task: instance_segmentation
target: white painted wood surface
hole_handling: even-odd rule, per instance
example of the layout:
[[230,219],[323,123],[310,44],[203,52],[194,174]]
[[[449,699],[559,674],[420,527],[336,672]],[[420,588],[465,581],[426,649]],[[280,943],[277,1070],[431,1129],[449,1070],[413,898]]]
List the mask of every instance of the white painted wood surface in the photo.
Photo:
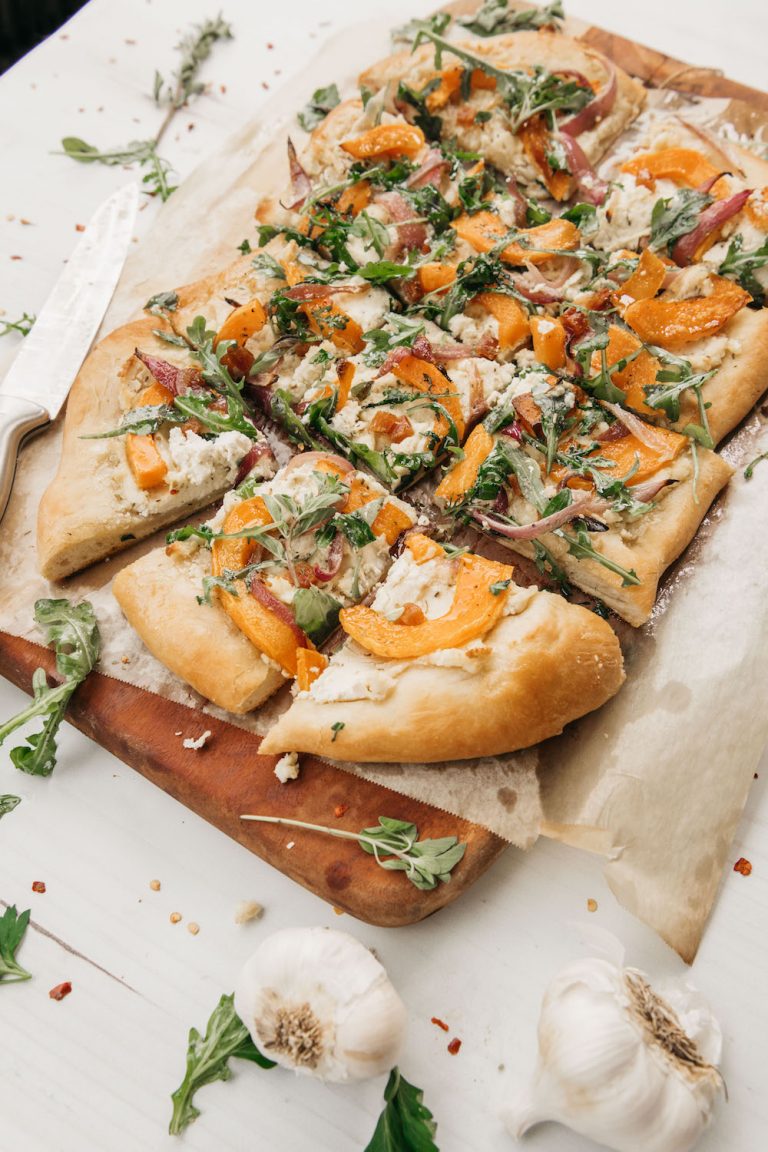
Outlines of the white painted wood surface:
[[[204,1025],[221,992],[231,990],[238,967],[265,934],[284,925],[327,925],[348,930],[378,950],[410,1012],[410,1034],[400,1067],[419,1086],[439,1122],[438,1143],[443,1152],[513,1148],[498,1119],[499,1109],[532,1069],[538,1003],[547,981],[563,964],[583,953],[579,925],[608,927],[625,942],[629,961],[659,977],[684,970],[682,965],[649,931],[622,911],[604,885],[599,861],[543,841],[527,857],[511,849],[459,904],[412,928],[386,931],[341,918],[67,726],[56,772],[48,781],[23,777],[0,750],[0,793],[18,793],[24,802],[0,823],[0,900],[32,909],[33,923],[19,957],[35,974],[32,982],[0,988],[0,1152],[130,1152],[181,1146],[201,1152],[322,1149],[360,1152],[373,1132],[384,1080],[344,1090],[240,1064],[229,1083],[206,1087],[197,1099],[203,1113],[179,1145],[166,1135],[170,1094],[183,1075],[187,1030]],[[107,145],[152,133],[158,114],[147,97],[154,68],[170,72],[177,35],[191,21],[215,14],[208,0],[93,0],[77,18],[0,80],[2,183],[0,194],[0,307],[10,316],[39,309],[83,223],[103,197],[126,178],[121,170],[80,166],[53,154],[64,134]],[[702,1152],[759,1152],[768,1132],[768,1012],[764,986],[768,863],[765,761],[731,854],[752,860],[752,876],[726,871],[719,900],[691,977],[707,994],[723,1022],[729,1102],[701,1144]],[[267,93],[300,72],[321,39],[354,18],[397,18],[432,6],[424,1],[395,7],[386,0],[262,3],[226,0],[223,13],[235,24],[237,39],[217,49],[205,72],[212,93],[180,116],[162,149],[183,176],[227,133],[255,113]],[[616,5],[599,0],[570,0],[569,12],[754,85],[765,85],[764,47],[768,40],[768,8],[754,0],[675,0]],[[592,1144],[549,1125],[527,1138],[527,1147],[549,1152],[589,1152]],[[236,903],[253,897],[267,908],[262,920],[239,928],[233,921]],[[22,707],[26,697],[0,681],[0,717]],[[71,996],[57,1004],[47,990],[66,979],[74,984]],[[5,337],[0,348],[0,368],[15,352],[16,337]],[[464,1041],[457,1057],[445,1051],[453,1035]],[[433,1015],[450,1023],[448,1036],[429,1022]],[[150,202],[139,220],[144,228],[156,209]],[[44,896],[30,891],[33,880],[46,881]],[[186,930],[190,919],[201,926],[195,937]],[[599,903],[594,915],[585,910],[590,897]]]

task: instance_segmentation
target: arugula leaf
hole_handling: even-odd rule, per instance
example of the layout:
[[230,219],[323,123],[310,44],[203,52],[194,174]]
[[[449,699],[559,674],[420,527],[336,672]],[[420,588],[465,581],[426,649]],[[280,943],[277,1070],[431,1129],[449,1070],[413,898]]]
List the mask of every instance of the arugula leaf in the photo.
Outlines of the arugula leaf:
[[523,30],[533,30],[549,26],[556,26],[564,20],[565,16],[563,9],[562,0],[558,0],[541,8],[509,11],[508,0],[486,0],[481,8],[470,16],[458,18],[458,22],[476,35],[485,37]]
[[176,311],[179,300],[177,291],[165,291],[152,296],[144,306],[144,310],[158,316],[163,316],[168,312]]
[[435,142],[439,141],[442,130],[442,118],[431,112],[427,104],[427,99],[430,93],[440,86],[440,77],[435,77],[417,91],[401,80],[398,86],[397,97],[399,102],[410,105],[415,111],[413,118],[414,123],[422,130],[427,140]]
[[12,330],[23,336],[28,335],[36,320],[36,315],[24,312],[21,318],[15,321],[0,319],[0,337],[9,334]]
[[691,232],[696,227],[701,210],[713,202],[713,197],[696,189],[680,188],[670,198],[661,198],[655,203],[651,216],[651,228],[649,246],[655,250],[665,249],[669,253],[677,240]]
[[355,218],[349,230],[349,235],[364,239],[366,249],[373,248],[380,259],[389,244],[389,234],[386,226],[363,209]]
[[286,279],[285,271],[278,261],[268,253],[261,252],[252,259],[252,266],[257,271],[262,272],[275,279],[284,280]]
[[0,818],[15,809],[21,802],[21,798],[10,794],[6,794],[4,795],[0,795]]
[[338,721],[331,725],[331,729],[334,734],[331,739],[331,742],[335,742],[337,738],[339,733],[345,728],[345,723]]
[[124,414],[119,425],[115,428],[102,433],[85,435],[79,438],[88,439],[98,439],[118,437],[128,434],[147,434],[154,433],[164,423],[183,423],[189,418],[186,414],[177,410],[173,405],[149,405],[131,409]]
[[248,238],[244,238],[240,245],[237,246],[238,249],[243,255],[248,254],[252,251],[250,242]]
[[392,29],[391,38],[393,44],[400,43],[411,44],[422,29],[425,22],[437,33],[441,33],[446,30],[452,18],[448,12],[438,12],[424,20],[414,19],[402,26]]
[[423,1091],[408,1082],[396,1067],[391,1070],[384,1093],[385,1107],[380,1116],[373,1136],[363,1152],[439,1152],[434,1140],[437,1126],[430,1111],[423,1103]]
[[751,461],[744,470],[744,476],[746,480],[751,480],[753,476],[755,469],[759,463],[767,459],[768,459],[768,451],[760,454]]
[[326,117],[328,113],[340,103],[340,96],[337,84],[333,83],[325,87],[317,89],[313,94],[310,100],[297,115],[298,122],[305,131],[310,132]]
[[316,645],[320,645],[337,628],[339,615],[342,604],[327,592],[313,585],[307,588],[298,588],[292,604],[297,626],[304,631]]
[[568,544],[568,552],[580,559],[591,559],[599,563],[604,567],[622,577],[622,587],[638,585],[642,582],[634,570],[626,570],[593,547],[589,538],[589,534],[585,527],[577,528],[577,536],[571,536],[562,529],[556,529],[555,534],[561,536]]
[[169,1128],[170,1134],[178,1135],[201,1114],[193,1101],[195,1093],[205,1085],[219,1080],[226,1081],[232,1076],[228,1063],[230,1058],[247,1059],[266,1069],[272,1068],[276,1064],[262,1055],[253,1043],[247,1029],[236,1013],[234,1007],[234,994],[223,995],[209,1019],[203,1036],[193,1027],[189,1034],[185,1075],[181,1084],[172,1095],[173,1110]]
[[12,905],[7,907],[3,915],[0,919],[0,982],[20,982],[31,978],[31,974],[18,963],[15,956],[23,938],[30,918],[31,911],[27,910],[18,915],[16,907]]
[[55,647],[57,672],[63,682],[53,688],[48,687],[44,668],[37,668],[32,677],[33,701],[26,709],[0,727],[0,745],[14,731],[38,716],[43,718],[43,729],[27,737],[27,745],[11,749],[10,758],[18,769],[29,774],[47,776],[52,772],[56,762],[56,737],[70,699],[78,685],[85,679],[98,660],[100,651],[100,637],[93,607],[87,600],[75,605],[66,599],[40,599],[35,603],[34,616],[45,635],[46,643]]
[[415,267],[409,264],[399,264],[386,260],[367,263],[358,269],[358,274],[370,283],[379,284],[394,278],[403,278],[412,276],[415,271]]
[[739,232],[731,240],[725,258],[717,270],[720,275],[734,277],[738,282],[752,297],[754,302],[762,306],[765,302],[766,289],[754,273],[768,263],[768,238],[757,248],[747,252],[743,251],[744,238]]
[[316,539],[317,547],[324,547],[331,543],[337,531],[341,531],[353,548],[361,548],[375,540],[376,538],[369,524],[358,511],[344,514],[336,514],[318,533]]
[[365,332],[363,337],[366,343],[363,359],[368,366],[377,367],[381,365],[390,351],[397,347],[412,347],[415,340],[426,332],[423,320],[400,316],[390,312],[385,318],[386,327],[382,327]]

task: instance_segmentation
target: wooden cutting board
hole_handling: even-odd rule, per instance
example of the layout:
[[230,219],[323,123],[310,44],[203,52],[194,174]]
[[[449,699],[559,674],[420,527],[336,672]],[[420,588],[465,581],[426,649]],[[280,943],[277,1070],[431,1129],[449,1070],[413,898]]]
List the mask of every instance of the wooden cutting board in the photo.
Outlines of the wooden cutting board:
[[[289,877],[344,911],[376,925],[397,926],[417,922],[462,895],[508,846],[505,841],[485,829],[336,768],[316,758],[303,756],[300,778],[285,787],[274,776],[275,757],[259,756],[259,738],[251,733],[105,676],[94,674],[77,690],[69,710],[70,722],[152,782]],[[384,815],[417,823],[420,838],[455,835],[468,846],[464,859],[455,869],[451,881],[428,893],[417,890],[402,874],[383,870],[354,843],[283,827],[242,822],[238,817],[245,812],[284,816],[358,832]],[[601,51],[648,86],[666,86],[697,95],[739,99],[768,112],[768,95],[734,82],[710,70],[691,67],[675,59],[598,28],[589,27],[578,37]],[[51,674],[55,665],[51,652],[0,631],[0,674],[30,692],[33,671],[41,664]],[[189,732],[191,716],[213,734],[199,751],[183,749],[177,731]]]

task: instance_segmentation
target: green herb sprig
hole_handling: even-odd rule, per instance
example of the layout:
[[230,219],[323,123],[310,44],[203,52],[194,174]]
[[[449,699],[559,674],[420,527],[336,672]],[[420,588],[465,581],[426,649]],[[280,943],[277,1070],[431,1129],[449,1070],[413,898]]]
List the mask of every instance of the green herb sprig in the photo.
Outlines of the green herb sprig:
[[24,312],[21,318],[14,321],[0,319],[0,337],[7,335],[11,332],[15,332],[24,337],[28,335],[36,320],[36,315]]
[[396,1067],[391,1070],[384,1093],[385,1107],[380,1115],[373,1136],[363,1152],[438,1152],[438,1147],[434,1141],[437,1125],[430,1110],[423,1104],[423,1091],[408,1082]]
[[30,917],[30,909],[18,914],[16,906],[8,906],[0,920],[0,983],[9,983],[25,981],[32,978],[32,974],[22,967],[16,959],[16,953],[26,932]]
[[300,828],[354,841],[367,853],[374,856],[377,864],[387,870],[404,871],[409,881],[419,890],[433,890],[439,882],[450,882],[452,870],[464,856],[467,847],[454,836],[418,841],[418,829],[415,824],[380,815],[378,826],[364,829],[357,833],[282,817],[245,814],[240,819],[256,822],[269,823]]
[[87,600],[75,605],[66,599],[41,599],[36,602],[34,611],[35,619],[44,633],[47,644],[53,645],[56,656],[56,669],[63,682],[52,688],[48,686],[45,670],[39,667],[33,674],[32,683],[34,698],[28,707],[0,727],[0,745],[15,731],[37,717],[44,718],[43,729],[27,737],[27,744],[10,750],[11,760],[18,769],[28,774],[49,776],[55,767],[57,750],[56,737],[68,704],[75,690],[95,666],[100,654],[100,635],[92,606]]
[[169,85],[156,70],[153,85],[153,97],[157,105],[167,107],[168,111],[157,132],[151,139],[132,141],[121,147],[100,149],[77,137],[67,136],[60,141],[65,154],[81,163],[98,163],[108,166],[137,164],[146,170],[142,182],[148,195],[157,196],[165,203],[177,186],[172,183],[171,165],[158,154],[158,148],[173,119],[189,100],[205,91],[205,85],[197,79],[200,66],[208,58],[215,43],[220,40],[233,38],[230,26],[220,15],[214,20],[207,20],[196,26],[176,45],[181,54],[180,64]]
[[458,18],[458,22],[476,35],[486,37],[524,30],[533,30],[545,27],[558,27],[565,18],[562,0],[558,0],[543,7],[521,10],[509,10],[508,0],[486,0],[481,8],[470,16]]
[[172,1093],[173,1109],[169,1130],[171,1135],[178,1135],[201,1114],[194,1102],[194,1095],[203,1086],[218,1080],[226,1081],[232,1076],[228,1061],[233,1058],[252,1061],[265,1069],[273,1068],[275,1063],[263,1056],[253,1043],[247,1029],[234,1010],[234,994],[223,995],[209,1019],[203,1036],[193,1027],[189,1034],[185,1074],[181,1085]]
[[768,451],[767,451],[760,454],[751,461],[744,470],[744,476],[746,480],[751,480],[754,474],[755,469],[759,463],[765,460],[768,460]]
[[337,85],[333,83],[325,87],[317,89],[313,94],[310,100],[297,115],[297,119],[300,125],[305,131],[310,132],[327,116],[329,112],[339,104],[340,96]]
[[14,810],[21,802],[21,798],[17,796],[9,794],[0,795],[0,818]]

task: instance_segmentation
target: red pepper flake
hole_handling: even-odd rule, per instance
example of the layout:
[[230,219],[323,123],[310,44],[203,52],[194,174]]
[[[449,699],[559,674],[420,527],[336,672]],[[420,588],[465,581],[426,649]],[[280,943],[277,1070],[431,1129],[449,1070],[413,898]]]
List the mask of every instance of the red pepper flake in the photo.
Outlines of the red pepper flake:
[[32,225],[32,221],[25,218],[20,218],[19,222],[21,225],[28,226]]
[[445,1022],[440,1019],[436,1017],[431,1017],[431,1023],[435,1025],[441,1029],[445,1032],[449,1032],[449,1026]]
[[13,261],[20,261],[23,259],[22,256],[18,255],[11,255],[10,259]]
[[448,1052],[452,1055],[457,1055],[461,1047],[462,1043],[461,1039],[457,1038],[452,1039],[447,1047]]
[[342,803],[335,806],[334,811],[334,817],[341,818],[345,814],[349,806],[346,804]]
[[187,124],[187,131],[191,131],[195,129],[195,125],[192,121]]
[[270,42],[267,42],[266,47],[269,51],[274,49],[274,44]]
[[32,891],[42,894],[46,892],[46,886],[45,882],[41,881],[34,881],[32,884]]
[[598,904],[596,900],[590,897],[587,901],[587,910],[590,912],[595,912],[598,908]]
[[269,89],[269,83],[265,81],[262,81],[261,84],[262,88],[266,90]]
[[132,46],[136,45],[137,41],[134,39],[125,38],[124,43],[127,45]]
[[733,870],[744,876],[749,876],[752,871],[752,864],[748,859],[741,857],[734,865]]
[[70,981],[66,981],[49,990],[49,997],[54,1000],[61,1001],[72,992],[72,985]]
[[222,94],[226,94],[227,90],[227,86],[225,84],[221,84],[219,87],[221,95]]
[[74,229],[78,232],[84,232],[86,226],[82,224],[76,224]]

